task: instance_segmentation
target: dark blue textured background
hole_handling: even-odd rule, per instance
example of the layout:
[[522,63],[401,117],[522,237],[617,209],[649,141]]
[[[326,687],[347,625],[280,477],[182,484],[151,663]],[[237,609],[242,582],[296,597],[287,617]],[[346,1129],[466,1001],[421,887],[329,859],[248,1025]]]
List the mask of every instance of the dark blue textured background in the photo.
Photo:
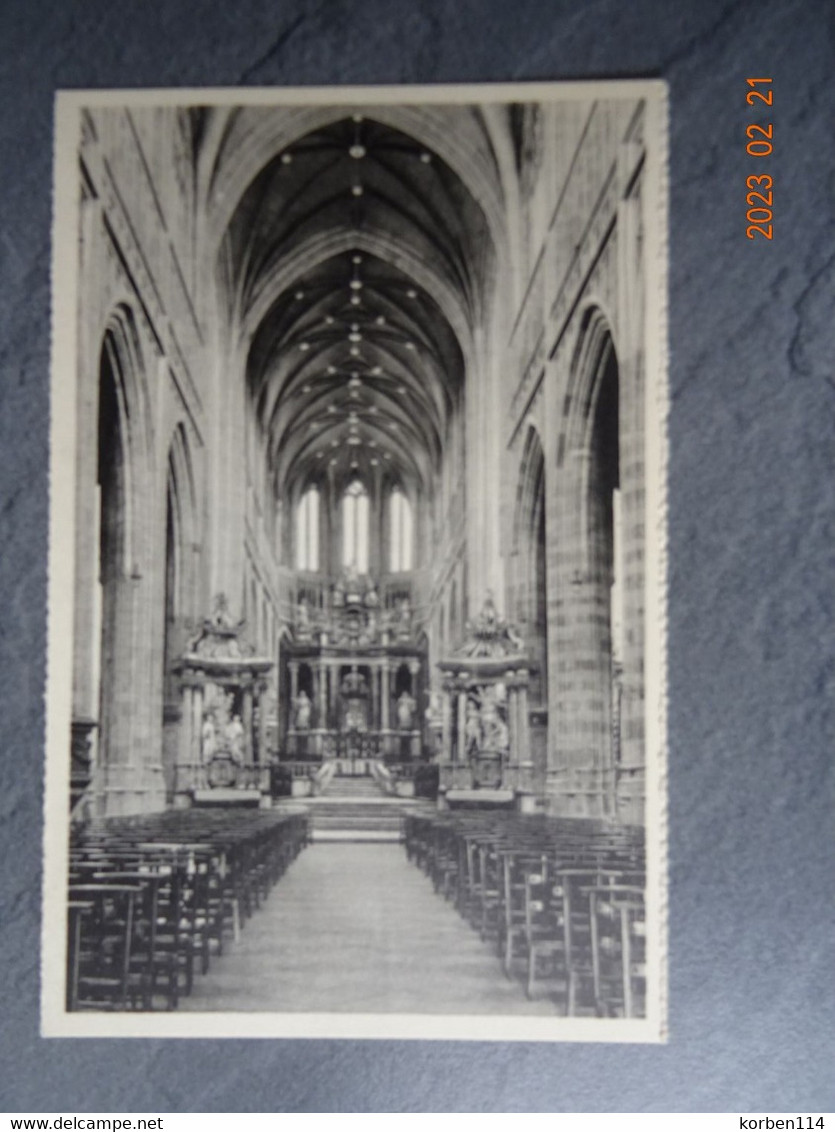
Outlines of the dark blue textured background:
[[[833,571],[835,364],[835,58],[831,4],[821,0],[668,3],[663,0],[326,0],[321,3],[195,0],[132,4],[101,0],[0,0],[0,596],[0,736],[0,831],[2,946],[0,1110],[77,1111],[429,1111],[835,1110],[835,925],[833,921]],[[257,1041],[41,1040],[37,1033],[47,521],[51,116],[55,88],[536,80],[660,75],[670,82],[670,714],[670,1039],[667,1047]],[[745,239],[744,178],[761,167],[745,155],[745,76],[774,78],[775,241]]]

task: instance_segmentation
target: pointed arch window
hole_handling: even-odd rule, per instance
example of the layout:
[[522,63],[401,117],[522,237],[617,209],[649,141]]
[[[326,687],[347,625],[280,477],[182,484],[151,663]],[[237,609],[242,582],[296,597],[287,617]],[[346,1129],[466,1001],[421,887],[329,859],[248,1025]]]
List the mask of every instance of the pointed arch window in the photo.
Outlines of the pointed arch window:
[[319,489],[310,486],[304,493],[299,502],[296,514],[296,561],[298,570],[319,571]]
[[389,500],[390,538],[390,571],[395,572],[410,571],[413,567],[413,528],[411,504],[401,489],[395,488],[391,493]]
[[342,496],[343,558],[343,567],[354,569],[358,574],[366,574],[368,570],[369,544],[369,495],[361,481],[355,479],[349,485]]

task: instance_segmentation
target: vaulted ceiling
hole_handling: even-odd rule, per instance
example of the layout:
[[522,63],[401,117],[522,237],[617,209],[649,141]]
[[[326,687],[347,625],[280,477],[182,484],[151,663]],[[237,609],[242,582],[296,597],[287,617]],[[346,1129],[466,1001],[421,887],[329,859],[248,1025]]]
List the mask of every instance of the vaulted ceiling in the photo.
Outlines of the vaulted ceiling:
[[368,113],[330,121],[274,153],[243,192],[227,228],[222,254],[240,323],[248,335],[247,381],[266,440],[276,491],[297,490],[322,475],[370,477],[374,468],[389,468],[391,479],[426,490],[439,469],[454,409],[463,394],[467,333],[479,320],[494,253],[490,230],[482,208],[458,175],[432,149]]

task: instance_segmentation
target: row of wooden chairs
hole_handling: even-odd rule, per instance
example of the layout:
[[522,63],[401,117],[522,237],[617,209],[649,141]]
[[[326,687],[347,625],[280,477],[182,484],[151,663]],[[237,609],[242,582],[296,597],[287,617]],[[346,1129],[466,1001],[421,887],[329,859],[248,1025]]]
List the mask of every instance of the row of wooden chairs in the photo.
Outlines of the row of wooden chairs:
[[70,844],[66,1004],[68,1010],[176,1009],[181,996],[191,993],[196,973],[207,973],[212,955],[221,954],[310,839],[307,814],[263,811],[214,811],[197,809],[107,821],[74,833]]
[[480,811],[407,815],[404,832],[407,855],[482,937],[495,945],[507,977],[521,977],[528,997],[535,998],[546,985],[565,1015],[642,1016],[645,1010],[645,854],[643,830],[590,819],[562,819]]

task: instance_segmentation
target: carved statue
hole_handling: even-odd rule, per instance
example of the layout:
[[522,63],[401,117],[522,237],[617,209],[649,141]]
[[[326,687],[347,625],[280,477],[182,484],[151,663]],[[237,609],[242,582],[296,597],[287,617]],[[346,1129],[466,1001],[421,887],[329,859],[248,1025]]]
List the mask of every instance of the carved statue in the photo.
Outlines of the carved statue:
[[491,591],[487,591],[486,598],[481,610],[475,621],[467,621],[465,625],[465,643],[456,651],[459,656],[470,658],[499,658],[524,654],[524,643],[514,628],[507,623],[498,613]]
[[465,752],[468,757],[478,753],[482,745],[482,734],[481,719],[478,707],[474,700],[468,698],[466,704],[465,733]]
[[312,702],[303,688],[297,695],[294,703],[295,713],[295,726],[296,730],[309,730],[311,721]]
[[211,621],[214,626],[224,629],[231,629],[236,627],[232,619],[229,609],[228,600],[225,593],[220,593],[216,595],[214,602],[214,608]]
[[482,700],[481,719],[483,742],[483,749],[488,750],[506,752],[509,747],[509,730],[500,710],[497,696],[494,689],[486,689]]
[[208,763],[215,754],[217,745],[215,724],[211,711],[204,712],[201,736],[201,749],[203,762]]
[[229,752],[235,762],[240,763],[244,762],[244,742],[245,732],[239,715],[235,714],[227,726],[225,734]]
[[365,639],[363,643],[372,643],[376,642],[378,634],[377,625],[377,616],[375,612],[369,611],[367,618],[366,630],[364,636]]
[[396,708],[397,714],[398,728],[403,731],[407,731],[413,729],[413,716],[416,705],[415,701],[408,691],[404,690],[398,698]]
[[366,722],[365,713],[361,701],[350,701],[346,709],[344,719],[344,726],[346,731],[366,731]]

